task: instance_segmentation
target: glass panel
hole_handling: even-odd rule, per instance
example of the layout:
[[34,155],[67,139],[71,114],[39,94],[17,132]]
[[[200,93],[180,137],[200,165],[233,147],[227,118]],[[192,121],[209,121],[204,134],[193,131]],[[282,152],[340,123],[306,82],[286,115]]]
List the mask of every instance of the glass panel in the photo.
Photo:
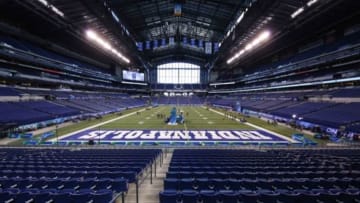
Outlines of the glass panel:
[[199,84],[200,82],[200,66],[194,64],[179,62],[176,62],[172,63],[162,64],[157,67],[157,73],[158,78],[157,79],[158,83],[169,84]]

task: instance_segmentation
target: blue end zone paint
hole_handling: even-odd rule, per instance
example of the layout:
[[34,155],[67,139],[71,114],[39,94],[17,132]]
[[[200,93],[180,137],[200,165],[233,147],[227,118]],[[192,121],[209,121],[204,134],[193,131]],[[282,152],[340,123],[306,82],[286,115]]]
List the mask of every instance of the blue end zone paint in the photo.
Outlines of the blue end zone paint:
[[104,143],[111,142],[179,142],[183,141],[190,142],[206,142],[229,143],[233,142],[240,143],[249,143],[253,142],[262,143],[289,143],[289,141],[287,140],[267,132],[260,130],[191,130],[187,131],[183,130],[88,130],[66,137],[59,139],[62,141],[87,141],[89,140],[100,141]]

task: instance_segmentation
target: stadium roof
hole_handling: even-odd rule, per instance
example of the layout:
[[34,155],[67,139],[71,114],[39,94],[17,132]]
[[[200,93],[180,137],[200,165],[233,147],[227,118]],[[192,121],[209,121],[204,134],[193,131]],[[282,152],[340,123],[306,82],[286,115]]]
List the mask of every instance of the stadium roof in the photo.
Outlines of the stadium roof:
[[[329,18],[329,12],[350,9],[355,1],[335,0],[236,0],[153,0],[146,1],[134,0],[57,0],[18,1],[5,0],[0,4],[2,15],[12,15],[14,10],[24,15],[13,15],[9,20],[23,23],[32,32],[39,36],[45,36],[49,40],[68,45],[71,38],[78,40],[72,46],[82,50],[88,56],[104,61],[104,56],[123,66],[127,66],[151,68],[160,63],[171,61],[184,61],[196,63],[208,68],[223,69],[236,67],[238,60],[229,65],[226,61],[242,49],[252,38],[264,30],[269,30],[272,35],[272,42],[292,32],[304,24],[323,15]],[[95,48],[85,37],[85,32],[89,29],[94,30],[131,61],[130,65],[117,60],[110,56],[103,50],[96,52],[101,57],[93,57],[95,53],[91,53],[89,46]],[[208,54],[191,46],[181,46],[182,37],[222,44],[218,53]],[[164,48],[139,51],[136,43],[157,40],[165,39],[168,41],[170,37],[174,37],[176,42],[174,46]],[[298,16],[292,17],[300,8],[306,8]],[[176,5],[181,5],[181,12],[176,11]],[[253,55],[261,49],[257,49],[249,55]],[[315,28],[309,26],[310,30]],[[309,6],[309,2],[314,4]]]

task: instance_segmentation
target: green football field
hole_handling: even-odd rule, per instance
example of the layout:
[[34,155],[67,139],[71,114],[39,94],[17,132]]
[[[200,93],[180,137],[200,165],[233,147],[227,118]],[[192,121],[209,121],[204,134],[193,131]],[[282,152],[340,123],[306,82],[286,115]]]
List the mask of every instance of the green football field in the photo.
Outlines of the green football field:
[[172,126],[164,122],[165,118],[158,118],[157,114],[162,114],[166,117],[170,116],[170,112],[173,107],[171,106],[162,106],[143,111],[125,118],[97,127],[100,129],[159,129],[170,130],[174,129],[179,130],[193,130],[208,129],[219,130],[238,129],[251,130],[255,128],[243,124],[234,120],[218,114],[207,109],[202,107],[190,107],[192,106],[177,107],[178,110],[182,111],[185,116],[185,123]]
[[[165,118],[158,118],[157,114],[162,114],[166,117],[168,117],[173,106],[160,106],[147,109],[143,108],[131,109],[118,113],[107,115],[100,119],[83,121],[60,128],[56,131],[58,137],[64,136],[76,131],[80,131],[90,127],[94,130],[121,130],[125,129],[144,130],[225,130],[253,130],[257,128],[247,125],[251,124],[288,137],[295,133],[301,133],[313,140],[312,136],[289,127],[280,125],[274,126],[261,119],[252,117],[246,117],[247,123],[242,123],[231,118],[220,115],[225,112],[225,110],[219,109],[209,109],[205,107],[197,106],[180,106],[176,107],[185,114],[185,123],[172,126],[164,122]],[[234,114],[237,119],[245,117],[240,114]],[[325,143],[323,140],[315,140],[320,145]],[[12,143],[15,145],[22,144],[21,140]],[[107,122],[109,123],[102,124],[102,123]]]
[[[129,115],[123,118],[119,118],[119,115],[109,115],[100,120],[95,123],[87,124],[82,124],[82,123],[59,130],[59,136],[87,127],[110,120],[114,119],[116,120],[92,129],[97,130],[121,130],[125,129],[144,130],[224,130],[253,130],[257,128],[247,125],[252,124],[270,131],[289,137],[295,133],[299,133],[303,134],[308,138],[314,140],[311,135],[305,133],[289,127],[281,125],[274,126],[261,119],[252,117],[246,117],[247,123],[242,123],[232,118],[226,117],[222,114],[227,111],[220,109],[209,109],[203,106],[177,106],[176,108],[183,112],[185,116],[185,123],[172,126],[164,122],[165,118],[158,118],[157,114],[162,114],[166,117],[170,116],[170,111],[175,106],[161,106],[147,109],[142,108],[138,109],[133,109],[122,112],[122,115]],[[232,115],[236,118],[244,118],[244,115],[233,113]],[[324,144],[323,141],[315,140],[319,144]]]

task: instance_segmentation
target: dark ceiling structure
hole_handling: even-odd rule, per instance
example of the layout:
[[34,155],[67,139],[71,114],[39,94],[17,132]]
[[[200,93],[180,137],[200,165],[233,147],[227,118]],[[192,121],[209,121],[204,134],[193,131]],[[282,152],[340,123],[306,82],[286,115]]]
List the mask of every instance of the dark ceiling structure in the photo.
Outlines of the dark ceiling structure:
[[128,23],[131,29],[137,36],[137,40],[151,40],[174,36],[178,35],[192,37],[206,41],[219,41],[223,36],[225,30],[230,22],[236,17],[237,13],[245,9],[250,1],[240,0],[236,1],[230,0],[205,0],[179,1],[182,5],[182,12],[180,16],[174,15],[174,5],[177,1],[165,0],[139,1],[140,0],[110,0],[109,3],[112,8],[120,17],[122,19]]
[[[267,52],[259,48],[249,53],[243,58],[237,60],[232,64],[226,64],[227,60],[241,49],[255,36],[263,30],[270,30],[272,38],[263,48],[269,47],[273,50],[278,49],[281,44],[276,42],[287,37],[302,25],[322,15],[328,17],[336,9],[351,9],[357,1],[335,0],[318,0],[316,4],[304,12],[298,18],[294,19],[290,16],[300,8],[306,6],[309,0],[157,0],[52,0],[48,2],[62,12],[63,16],[58,15],[48,6],[44,6],[40,0],[5,0],[0,3],[1,15],[13,24],[20,22],[28,31],[55,43],[59,43],[84,55],[103,62],[109,61],[113,64],[125,67],[132,67],[148,69],[165,62],[172,61],[184,61],[196,63],[206,68],[215,70],[224,69],[233,69],[253,56],[258,52]],[[127,64],[119,60],[105,50],[95,46],[86,39],[85,32],[88,28],[94,30],[125,56],[130,59],[131,63]],[[181,46],[182,37],[221,44],[220,51],[206,54],[203,49],[196,49],[190,46]],[[170,37],[174,37],[176,42],[174,46],[169,46],[165,48],[139,51],[136,43],[164,39],[169,40]],[[174,9],[177,4],[181,5],[181,15],[175,15]]]
[[[181,46],[181,41],[182,37],[192,38],[198,40],[214,42],[219,42],[223,39],[225,31],[234,23],[233,21],[247,9],[251,7],[253,0],[240,0],[236,1],[230,0],[176,0],[153,0],[149,1],[129,0],[108,0],[108,5],[123,22],[127,22],[127,27],[135,36],[136,41],[143,42],[164,39],[169,39],[169,37],[174,37],[176,42],[178,42],[176,46],[172,46],[167,49],[148,51],[145,54],[150,62],[154,65],[168,61],[187,61],[199,64],[203,66],[211,61],[215,54],[205,54],[203,49],[193,49],[189,46]],[[181,4],[181,15],[174,15],[174,8],[176,4]]]

